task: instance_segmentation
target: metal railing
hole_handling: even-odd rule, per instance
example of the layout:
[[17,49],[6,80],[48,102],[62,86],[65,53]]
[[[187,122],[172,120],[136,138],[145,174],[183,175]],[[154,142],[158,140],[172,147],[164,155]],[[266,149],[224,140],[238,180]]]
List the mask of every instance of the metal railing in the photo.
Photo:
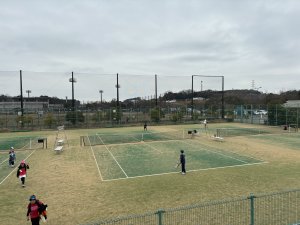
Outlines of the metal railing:
[[233,199],[214,201],[170,209],[160,209],[155,212],[151,212],[140,215],[134,215],[105,220],[87,224],[86,225],[160,225],[272,225],[300,225],[300,189],[292,190],[267,194],[257,194],[259,195],[250,194],[250,196]]

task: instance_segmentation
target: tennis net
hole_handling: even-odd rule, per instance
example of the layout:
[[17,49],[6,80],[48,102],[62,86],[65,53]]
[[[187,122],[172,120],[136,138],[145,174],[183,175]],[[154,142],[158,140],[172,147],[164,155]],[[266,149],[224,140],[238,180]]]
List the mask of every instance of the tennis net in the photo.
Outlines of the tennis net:
[[239,136],[255,135],[264,134],[269,134],[274,133],[273,131],[269,129],[253,128],[217,128],[216,133],[217,137],[222,137]]
[[16,137],[1,137],[0,140],[0,150],[8,150],[11,148],[9,147],[14,147],[14,149],[33,149],[40,145],[37,144],[38,137],[32,136],[25,136],[23,137],[20,136]]
[[163,132],[152,132],[142,133],[120,134],[90,134],[86,136],[81,136],[80,139],[81,145],[85,146],[104,145],[116,144],[129,143],[143,142],[159,141],[174,140],[178,140],[188,138],[188,135],[185,135],[184,131],[178,130],[179,131]]

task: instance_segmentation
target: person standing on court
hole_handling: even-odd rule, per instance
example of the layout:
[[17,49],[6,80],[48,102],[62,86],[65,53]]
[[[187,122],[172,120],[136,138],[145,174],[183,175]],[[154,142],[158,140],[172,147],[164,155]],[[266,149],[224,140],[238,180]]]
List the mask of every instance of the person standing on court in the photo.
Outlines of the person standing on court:
[[207,129],[207,121],[206,118],[203,122],[205,130]]
[[144,125],[144,131],[147,131],[147,122],[145,122]]
[[15,155],[14,149],[12,146],[9,152],[9,166],[14,167],[15,162],[16,158],[16,153]]
[[184,150],[180,150],[180,157],[179,161],[181,165],[182,172],[181,172],[184,176],[186,174],[185,163],[186,163],[185,158]]
[[21,180],[22,184],[22,187],[25,187],[25,180],[27,172],[27,169],[29,169],[29,165],[25,163],[25,160],[22,160],[18,168],[17,173],[17,177]]

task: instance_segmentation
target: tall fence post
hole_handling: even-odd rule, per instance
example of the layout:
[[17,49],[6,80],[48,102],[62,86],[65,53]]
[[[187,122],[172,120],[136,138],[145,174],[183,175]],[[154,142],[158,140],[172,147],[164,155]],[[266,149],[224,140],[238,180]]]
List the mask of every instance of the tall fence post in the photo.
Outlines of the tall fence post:
[[158,225],[163,225],[163,213],[165,213],[165,210],[161,209],[159,209],[155,214],[159,215],[158,216]]
[[250,193],[250,196],[247,198],[250,199],[250,225],[254,225],[254,220],[255,222],[254,217],[254,199],[256,198],[253,193]]

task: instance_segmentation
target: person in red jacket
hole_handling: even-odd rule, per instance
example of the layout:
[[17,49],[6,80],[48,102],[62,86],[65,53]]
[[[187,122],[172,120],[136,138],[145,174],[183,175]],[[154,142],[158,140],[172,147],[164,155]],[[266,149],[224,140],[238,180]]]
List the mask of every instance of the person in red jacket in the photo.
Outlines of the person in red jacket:
[[40,222],[41,216],[45,221],[47,218],[46,211],[47,205],[44,205],[41,201],[37,200],[36,196],[35,195],[31,195],[29,199],[30,202],[27,207],[27,220],[31,220],[32,225],[39,225],[39,220]]
[[21,180],[22,184],[22,187],[25,187],[25,181],[27,170],[28,168],[29,170],[29,165],[24,162],[26,161],[22,160],[18,168],[17,173],[17,177]]

